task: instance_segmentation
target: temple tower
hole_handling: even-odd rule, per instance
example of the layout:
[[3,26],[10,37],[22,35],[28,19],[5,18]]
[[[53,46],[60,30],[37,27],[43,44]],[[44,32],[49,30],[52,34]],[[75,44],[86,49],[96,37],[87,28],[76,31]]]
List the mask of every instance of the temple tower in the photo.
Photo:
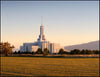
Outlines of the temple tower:
[[41,41],[39,42],[44,41],[47,39],[45,39],[44,30],[43,22],[43,18],[41,16],[41,24],[40,29],[40,33],[38,41]]

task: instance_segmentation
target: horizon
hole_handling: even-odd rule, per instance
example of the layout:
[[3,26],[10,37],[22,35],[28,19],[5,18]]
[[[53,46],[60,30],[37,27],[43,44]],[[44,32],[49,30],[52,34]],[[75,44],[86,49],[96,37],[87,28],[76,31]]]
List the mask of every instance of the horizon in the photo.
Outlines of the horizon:
[[98,41],[99,39],[99,1],[47,1],[49,2],[45,1],[1,1],[1,38],[2,42],[6,42],[7,41],[13,45],[14,45],[16,49],[20,47],[23,43],[34,42],[36,41],[40,33],[41,20],[41,16],[43,16],[44,33],[47,40],[48,41],[56,43],[58,43],[62,46],[66,46],[80,44],[89,42],[94,41]]

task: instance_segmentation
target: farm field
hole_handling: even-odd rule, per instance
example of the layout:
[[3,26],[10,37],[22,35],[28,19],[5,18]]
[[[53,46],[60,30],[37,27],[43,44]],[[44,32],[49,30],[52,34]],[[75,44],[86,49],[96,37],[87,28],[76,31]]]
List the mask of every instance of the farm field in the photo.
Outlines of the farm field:
[[48,58],[32,57],[1,57],[1,76],[99,76],[99,58]]

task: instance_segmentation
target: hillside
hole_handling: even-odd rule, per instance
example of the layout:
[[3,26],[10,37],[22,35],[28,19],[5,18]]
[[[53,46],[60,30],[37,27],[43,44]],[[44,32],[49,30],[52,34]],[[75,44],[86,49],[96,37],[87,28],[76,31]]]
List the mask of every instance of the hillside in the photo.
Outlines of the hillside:
[[65,46],[64,49],[69,51],[73,49],[81,49],[79,50],[86,49],[95,50],[99,50],[99,41],[95,41],[91,42],[80,44],[68,46]]

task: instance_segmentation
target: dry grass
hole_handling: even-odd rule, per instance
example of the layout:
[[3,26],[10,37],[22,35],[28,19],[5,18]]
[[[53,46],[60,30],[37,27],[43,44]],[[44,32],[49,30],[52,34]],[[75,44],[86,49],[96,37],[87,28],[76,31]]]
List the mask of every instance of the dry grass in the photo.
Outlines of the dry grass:
[[1,57],[1,75],[4,76],[99,76],[99,58],[41,58],[37,57],[39,58],[31,57]]

